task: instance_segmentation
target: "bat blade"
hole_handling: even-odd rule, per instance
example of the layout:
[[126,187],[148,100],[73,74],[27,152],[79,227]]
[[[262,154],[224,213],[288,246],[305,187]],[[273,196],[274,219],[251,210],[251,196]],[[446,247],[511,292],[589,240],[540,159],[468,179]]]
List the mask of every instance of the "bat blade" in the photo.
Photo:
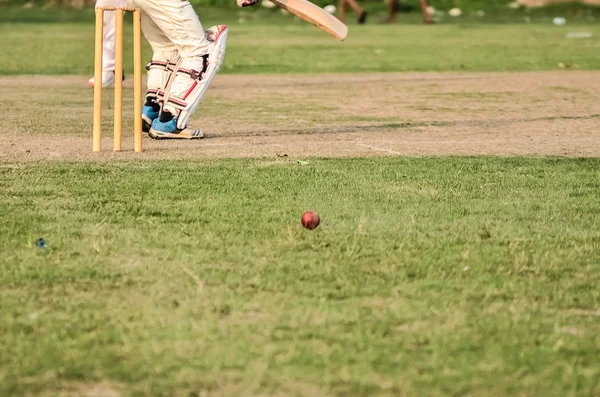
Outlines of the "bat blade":
[[342,42],[346,38],[348,31],[347,26],[338,19],[326,11],[311,2],[307,0],[270,0],[271,2],[319,28],[333,36]]

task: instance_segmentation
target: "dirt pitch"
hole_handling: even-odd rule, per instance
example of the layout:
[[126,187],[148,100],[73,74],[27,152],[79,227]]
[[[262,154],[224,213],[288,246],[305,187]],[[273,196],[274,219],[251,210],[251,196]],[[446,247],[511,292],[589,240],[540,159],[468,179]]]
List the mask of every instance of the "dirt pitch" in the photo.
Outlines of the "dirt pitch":
[[307,75],[219,75],[191,124],[206,131],[207,138],[200,141],[154,141],[144,136],[144,155],[132,153],[131,79],[126,81],[124,125],[126,129],[123,153],[112,153],[112,89],[105,90],[103,154],[91,153],[92,90],[86,87],[86,77],[21,76],[0,78],[7,115],[0,120],[0,162],[62,160],[171,159],[217,157],[276,157],[304,158],[311,156],[432,155],[509,155],[600,156],[600,140],[600,72],[564,71],[558,72],[496,73],[418,73]]

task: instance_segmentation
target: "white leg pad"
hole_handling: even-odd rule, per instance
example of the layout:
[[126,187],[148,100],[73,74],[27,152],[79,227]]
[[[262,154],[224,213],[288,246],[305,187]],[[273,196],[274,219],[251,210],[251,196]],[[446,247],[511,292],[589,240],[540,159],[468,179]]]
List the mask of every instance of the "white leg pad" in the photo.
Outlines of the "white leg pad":
[[163,101],[165,94],[169,89],[174,80],[175,72],[181,63],[181,59],[177,51],[173,51],[171,52],[155,52],[151,61],[146,67],[147,71],[147,87],[146,98],[154,99],[159,103]]
[[209,28],[206,32],[206,36],[210,43],[208,54],[203,57],[182,58],[181,62],[177,70],[168,94],[164,99],[164,110],[170,111],[173,115],[177,117],[177,128],[182,129],[186,128],[188,119],[196,108],[200,103],[210,83],[219,70],[222,65],[225,53],[226,40],[228,31],[227,25],[220,25]]

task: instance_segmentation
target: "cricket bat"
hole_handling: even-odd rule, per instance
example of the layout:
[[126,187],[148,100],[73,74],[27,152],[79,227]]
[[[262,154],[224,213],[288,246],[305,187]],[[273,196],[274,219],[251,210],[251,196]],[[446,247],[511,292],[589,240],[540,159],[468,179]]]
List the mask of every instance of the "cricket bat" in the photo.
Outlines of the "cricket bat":
[[342,41],[346,38],[348,31],[348,27],[338,19],[320,7],[307,0],[270,0],[271,2],[304,20],[314,25],[333,36]]

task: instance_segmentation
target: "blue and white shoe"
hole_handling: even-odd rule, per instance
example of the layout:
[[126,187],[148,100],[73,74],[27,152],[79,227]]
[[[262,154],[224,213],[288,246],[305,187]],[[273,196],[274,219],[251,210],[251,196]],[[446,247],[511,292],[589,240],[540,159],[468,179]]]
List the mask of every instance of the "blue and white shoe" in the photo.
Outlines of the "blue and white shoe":
[[160,108],[158,104],[153,104],[149,105],[147,104],[142,107],[142,130],[145,132],[149,132],[151,128],[153,121],[158,118]]
[[177,118],[172,118],[168,121],[163,121],[159,118],[155,118],[149,131],[149,136],[154,139],[200,139],[204,137],[204,133],[202,131],[189,128],[179,129],[177,127]]

